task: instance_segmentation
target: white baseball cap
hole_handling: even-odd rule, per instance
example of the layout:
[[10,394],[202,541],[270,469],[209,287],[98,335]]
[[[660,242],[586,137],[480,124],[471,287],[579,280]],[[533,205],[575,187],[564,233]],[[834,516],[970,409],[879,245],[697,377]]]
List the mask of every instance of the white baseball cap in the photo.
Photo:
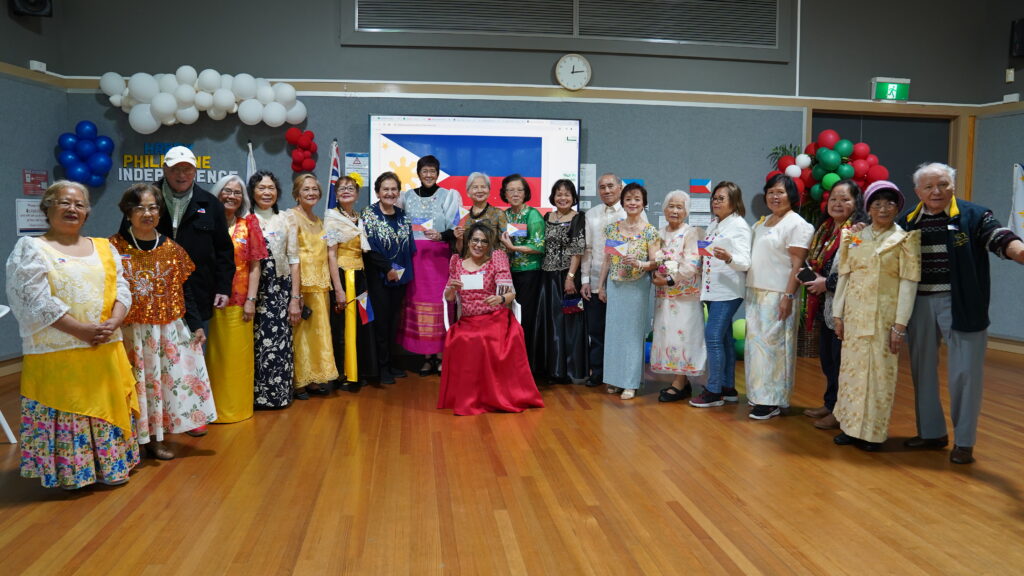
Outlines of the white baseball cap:
[[193,152],[188,148],[184,146],[175,146],[168,150],[164,157],[164,164],[169,167],[172,167],[180,163],[185,162],[195,167],[197,164],[196,158]]

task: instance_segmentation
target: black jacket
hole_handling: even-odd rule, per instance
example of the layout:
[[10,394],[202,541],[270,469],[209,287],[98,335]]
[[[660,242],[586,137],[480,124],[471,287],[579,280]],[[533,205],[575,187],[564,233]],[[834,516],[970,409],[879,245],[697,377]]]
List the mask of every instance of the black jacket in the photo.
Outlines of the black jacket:
[[[185,249],[195,265],[195,270],[185,283],[196,304],[199,318],[206,321],[212,316],[214,294],[230,295],[235,268],[233,248],[222,206],[214,196],[194,183],[191,199],[180,221],[176,236],[173,232],[173,222],[167,206],[163,207],[157,230],[162,234],[169,236]],[[201,327],[192,314],[185,316],[192,331]],[[162,191],[164,182],[162,178],[153,184]]]

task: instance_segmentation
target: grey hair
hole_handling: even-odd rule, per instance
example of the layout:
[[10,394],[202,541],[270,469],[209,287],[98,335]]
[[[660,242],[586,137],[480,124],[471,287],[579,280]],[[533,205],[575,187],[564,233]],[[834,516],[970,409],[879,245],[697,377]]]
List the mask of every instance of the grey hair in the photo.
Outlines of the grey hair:
[[48,223],[47,211],[56,203],[57,198],[62,191],[67,188],[75,189],[81,192],[84,198],[86,206],[86,216],[91,210],[90,195],[86,186],[80,183],[64,179],[56,181],[47,188],[40,200],[39,208],[46,218]]
[[246,216],[250,210],[250,202],[246,184],[240,176],[236,174],[230,174],[223,177],[215,183],[209,192],[219,200],[219,193],[225,186],[233,182],[237,182],[241,186],[242,192],[242,204],[236,212],[235,217],[240,219]]
[[472,172],[467,178],[466,183],[467,193],[468,190],[476,179],[481,178],[484,180],[489,191],[491,187],[490,177],[486,173],[480,172]]
[[919,165],[913,175],[913,182],[916,188],[922,177],[927,174],[938,174],[947,176],[951,183],[955,184],[956,170],[950,166],[944,163],[932,162]]
[[664,198],[662,206],[666,206],[670,201],[678,199],[682,201],[684,208],[685,215],[684,218],[689,215],[690,207],[690,195],[685,191],[677,189],[670,192]]
[[610,172],[608,172],[601,175],[598,179],[603,178],[607,176],[613,178],[618,188],[623,188],[624,184],[623,180],[615,174]]

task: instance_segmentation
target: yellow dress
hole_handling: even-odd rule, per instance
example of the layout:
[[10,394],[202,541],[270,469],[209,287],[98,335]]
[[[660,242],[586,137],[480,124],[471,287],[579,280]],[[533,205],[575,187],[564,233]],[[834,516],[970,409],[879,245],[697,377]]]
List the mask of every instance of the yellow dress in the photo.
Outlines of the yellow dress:
[[843,318],[844,331],[837,403],[833,412],[844,433],[855,438],[871,442],[883,442],[887,436],[898,373],[898,355],[889,352],[890,330],[894,323],[907,324],[912,311],[921,272],[919,231],[906,232],[895,225],[878,235],[869,227],[857,233],[844,230],[838,255],[840,280],[833,308],[835,316]]
[[[361,240],[361,231],[358,224],[341,215],[337,210],[330,210],[327,215],[325,225],[328,246],[337,246],[336,257],[346,298],[352,301],[357,295],[357,272],[362,272],[364,268],[362,257]],[[348,382],[359,382],[359,370],[357,340],[357,332],[359,325],[357,306],[353,303],[344,309],[343,360],[343,371]],[[363,279],[360,287],[363,291],[367,290]],[[367,342],[362,345],[372,345],[372,342]]]
[[331,284],[328,268],[326,236],[322,221],[318,218],[311,220],[296,207],[289,211],[290,226],[288,251],[290,264],[298,262],[301,280],[300,291],[303,297],[303,304],[311,310],[309,317],[302,320],[293,330],[293,337],[295,372],[295,387],[300,388],[312,384],[325,384],[338,379],[339,374],[335,363],[331,336],[329,296]]

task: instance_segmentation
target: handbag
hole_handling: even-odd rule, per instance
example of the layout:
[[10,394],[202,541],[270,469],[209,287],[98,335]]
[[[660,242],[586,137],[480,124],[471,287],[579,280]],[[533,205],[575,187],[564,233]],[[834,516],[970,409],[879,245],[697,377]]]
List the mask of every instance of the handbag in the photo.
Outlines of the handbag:
[[562,311],[564,315],[571,315],[583,312],[582,298],[578,296],[574,297],[563,297],[562,302]]

